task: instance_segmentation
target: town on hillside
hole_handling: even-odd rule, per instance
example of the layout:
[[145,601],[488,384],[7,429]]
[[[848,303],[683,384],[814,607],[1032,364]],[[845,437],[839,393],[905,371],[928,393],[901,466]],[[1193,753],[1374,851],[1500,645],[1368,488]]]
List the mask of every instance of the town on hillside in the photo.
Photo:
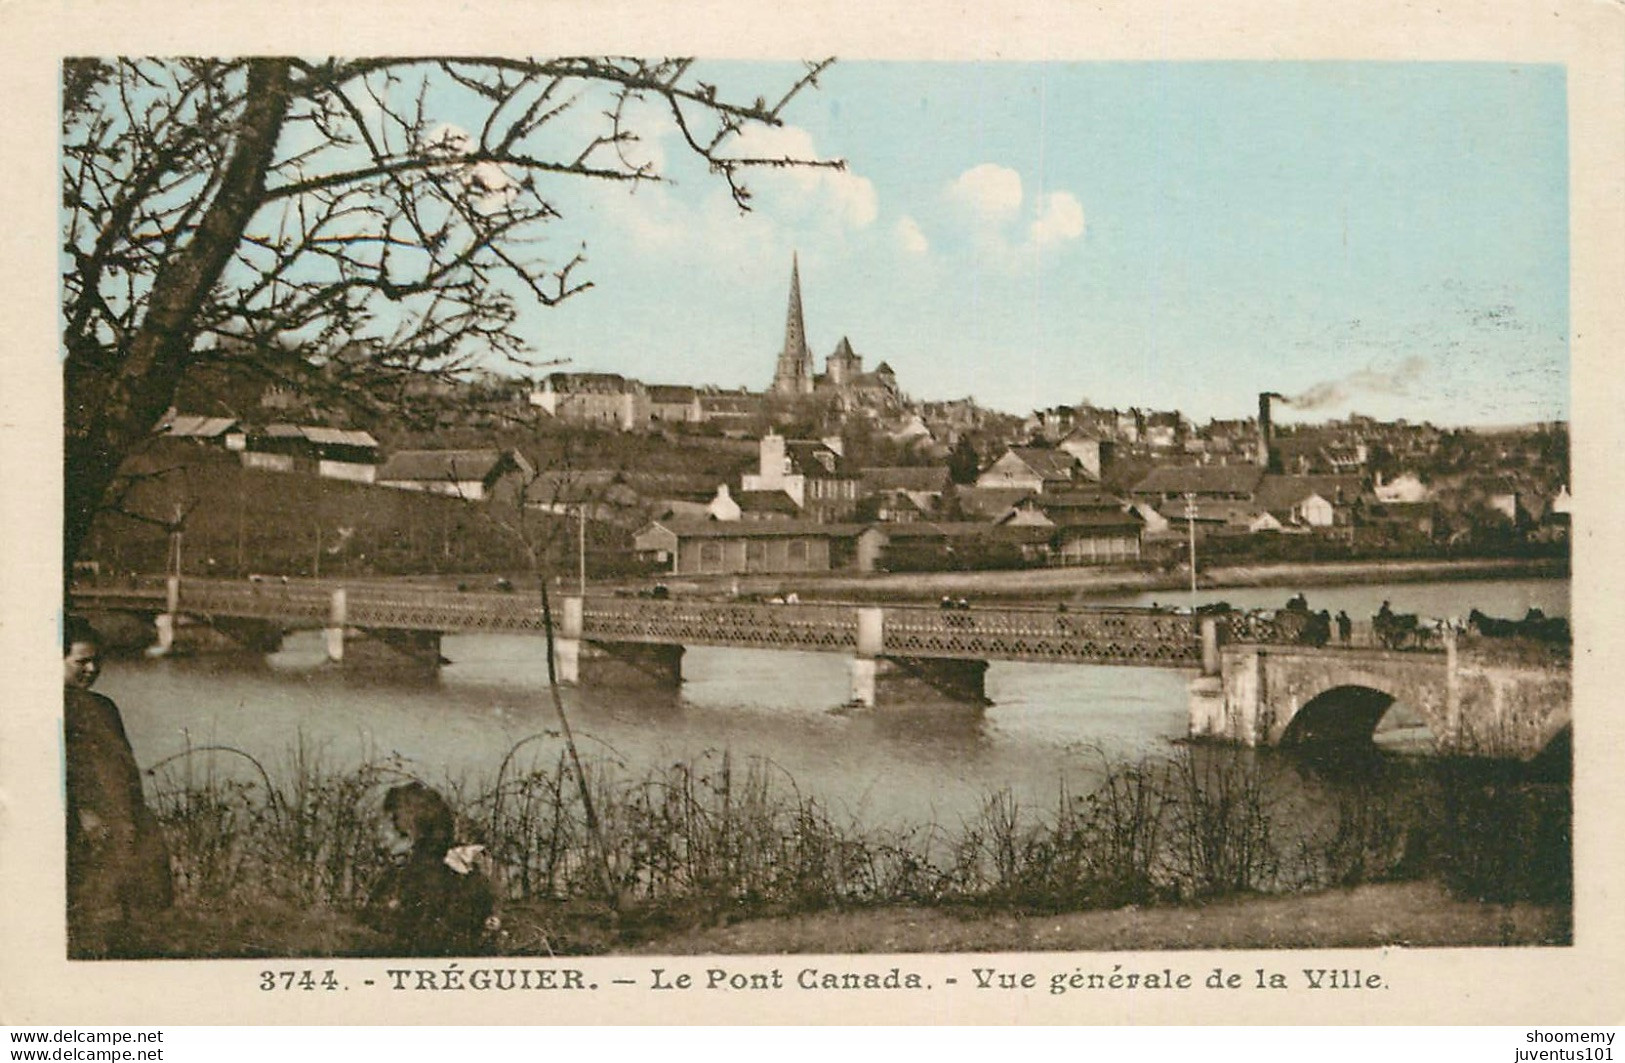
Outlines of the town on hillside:
[[503,571],[518,566],[521,554],[483,510],[520,506],[580,533],[552,556],[604,576],[960,570],[1075,565],[1179,568],[1193,542],[1211,562],[1565,554],[1571,505],[1566,423],[1482,431],[1356,417],[1319,423],[1295,423],[1291,403],[1261,380],[1256,412],[1199,425],[1177,410],[1059,402],[1020,417],[984,408],[971,399],[918,400],[891,369],[844,335],[819,367],[806,339],[798,262],[792,261],[783,342],[757,391],[641,381],[612,372],[557,369],[530,380],[483,371],[461,376],[411,376],[386,417],[343,402],[343,357],[314,368],[290,351],[274,376],[230,372],[230,358],[214,359],[187,381],[147,451],[131,459],[124,513],[99,520],[86,567],[124,572],[162,566],[221,576],[270,569],[300,575]]

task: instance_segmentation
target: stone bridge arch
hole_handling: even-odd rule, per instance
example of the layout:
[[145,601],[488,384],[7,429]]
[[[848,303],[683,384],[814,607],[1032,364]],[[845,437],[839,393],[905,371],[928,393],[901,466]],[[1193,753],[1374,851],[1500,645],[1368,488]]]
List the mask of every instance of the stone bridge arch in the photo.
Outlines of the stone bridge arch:
[[1309,741],[1364,740],[1394,701],[1404,703],[1429,728],[1440,753],[1526,760],[1541,754],[1570,726],[1572,706],[1571,669],[1567,649],[1474,643],[1463,649],[1450,639],[1442,652],[1242,645],[1225,646],[1221,652],[1219,692],[1193,689],[1190,733],[1257,746]]
[[1448,663],[1444,654],[1401,653],[1392,651],[1271,653],[1264,668],[1270,715],[1269,744],[1282,745],[1334,742],[1369,742],[1381,718],[1397,702],[1414,711],[1436,738],[1447,738],[1452,728],[1448,714]]
[[[1312,697],[1298,709],[1281,731],[1280,744],[1284,746],[1299,746],[1330,744],[1347,745],[1372,742],[1379,724],[1393,706],[1403,703],[1395,694],[1374,685],[1350,682],[1332,687]],[[1426,711],[1419,708],[1417,714],[1436,738],[1441,723],[1428,719]]]
[[1414,710],[1437,739],[1446,741],[1451,729],[1448,713],[1448,670],[1445,654],[1265,646],[1226,646],[1221,658],[1223,719],[1208,719],[1192,733],[1205,733],[1250,745],[1268,746],[1339,741],[1368,741],[1381,718],[1397,701]]

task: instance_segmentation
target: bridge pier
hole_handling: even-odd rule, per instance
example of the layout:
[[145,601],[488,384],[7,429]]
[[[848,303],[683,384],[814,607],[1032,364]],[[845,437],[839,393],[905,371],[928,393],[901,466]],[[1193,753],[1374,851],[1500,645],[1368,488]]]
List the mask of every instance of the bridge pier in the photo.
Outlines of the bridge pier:
[[868,707],[891,708],[914,706],[939,705],[945,702],[964,705],[985,706],[991,703],[985,694],[985,677],[988,661],[880,656],[872,658],[854,658],[851,663],[851,702]]
[[984,706],[990,703],[985,694],[985,676],[989,662],[977,659],[931,658],[885,654],[884,649],[884,610],[866,606],[857,610],[856,655],[850,663],[850,703],[867,707],[896,707],[950,703]]
[[441,652],[443,634],[439,630],[375,628],[358,628],[350,625],[347,592],[343,587],[331,592],[328,619],[323,631],[327,660],[350,669],[372,672],[404,673],[412,678],[437,676],[442,664],[447,663]]
[[449,662],[441,655],[442,635],[439,631],[348,628],[340,631],[337,657],[332,657],[330,641],[328,658],[348,670],[376,673],[388,672],[414,678],[437,676],[442,665]]
[[555,678],[562,683],[639,689],[670,690],[681,686],[684,645],[662,643],[637,643],[587,639],[583,637],[583,599],[573,596],[562,599],[554,641]]
[[228,652],[246,650],[261,652],[274,652],[280,648],[283,634],[281,626],[273,622],[237,617],[213,617],[207,620],[182,612],[179,577],[171,576],[166,580],[164,611],[154,617],[155,641],[146,651],[153,657],[206,652]]
[[585,684],[626,689],[671,690],[678,688],[682,682],[681,666],[685,648],[679,645],[599,642],[582,642],[578,652],[578,681]]
[[[1217,668],[1211,672],[1207,669],[1189,683],[1188,732],[1190,737],[1217,740],[1251,747],[1270,744],[1263,651],[1257,646],[1228,647],[1218,658]],[[1204,665],[1207,661],[1207,641],[1204,637]]]
[[284,633],[280,626],[272,623],[238,618],[215,618],[207,621],[178,614],[160,614],[153,619],[157,637],[147,651],[150,656],[190,655],[196,653],[220,653],[243,652],[273,653],[280,649]]
[[1200,675],[1190,680],[1188,688],[1188,736],[1198,738],[1236,741],[1228,734],[1223,677],[1216,675]]

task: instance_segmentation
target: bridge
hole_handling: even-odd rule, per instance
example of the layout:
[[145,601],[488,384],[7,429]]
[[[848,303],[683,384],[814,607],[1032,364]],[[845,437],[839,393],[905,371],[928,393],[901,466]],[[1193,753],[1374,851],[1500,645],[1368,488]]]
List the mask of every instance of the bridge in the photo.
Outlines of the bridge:
[[[1380,717],[1397,701],[1423,715],[1441,752],[1500,757],[1531,757],[1569,726],[1570,697],[1567,647],[1536,652],[1495,639],[1462,640],[1453,634],[1404,650],[1381,648],[1365,638],[1348,645],[1303,645],[1301,625],[1284,622],[1285,614],[1236,613],[1196,616],[1151,609],[940,608],[909,604],[765,603],[752,601],[571,595],[558,597],[553,624],[556,673],[562,682],[670,687],[680,683],[685,646],[696,645],[838,653],[850,658],[850,701],[866,706],[953,702],[986,705],[984,675],[990,660],[1170,668],[1191,671],[1190,735],[1255,746],[1369,739]],[[160,653],[218,639],[258,649],[273,649],[286,629],[321,629],[332,661],[407,662],[438,669],[444,633],[545,633],[546,623],[538,596],[391,585],[268,580],[234,581],[169,578],[129,586],[73,588],[75,609],[143,613],[154,617]]]
[[1189,734],[1252,746],[1368,742],[1382,716],[1397,702],[1411,709],[1424,720],[1439,754],[1527,760],[1543,752],[1572,727],[1571,649],[1567,646],[1448,633],[1439,651],[1408,652],[1377,648],[1322,648],[1282,645],[1236,644],[1221,647],[1219,675],[1192,681]]
[[[943,609],[916,605],[797,604],[605,596],[560,596],[555,620],[555,652],[560,676],[565,682],[678,683],[684,646],[697,645],[841,653],[854,658],[852,700],[864,704],[918,700],[984,701],[982,675],[991,659],[1198,669],[1203,666],[1204,642],[1192,616],[1147,609],[1096,609],[1065,612],[1030,608]],[[541,634],[546,627],[540,600],[534,595],[364,584],[345,586],[313,581],[170,579],[120,587],[77,587],[72,594],[75,609],[146,613],[154,617],[159,653],[225,641],[258,649],[273,648],[284,630],[320,628],[326,634],[328,657],[336,662],[381,656],[437,668],[443,634],[504,632]],[[1217,634],[1210,630],[1206,651],[1209,667],[1216,667]]]

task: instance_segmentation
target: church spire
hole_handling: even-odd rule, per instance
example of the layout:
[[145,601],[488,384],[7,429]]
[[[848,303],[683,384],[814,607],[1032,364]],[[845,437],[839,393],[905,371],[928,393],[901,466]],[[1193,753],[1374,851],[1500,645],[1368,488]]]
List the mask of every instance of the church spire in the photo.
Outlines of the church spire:
[[793,253],[792,268],[784,345],[779,355],[771,391],[778,394],[807,394],[813,390],[813,372],[811,351],[806,342],[799,278],[798,254]]

